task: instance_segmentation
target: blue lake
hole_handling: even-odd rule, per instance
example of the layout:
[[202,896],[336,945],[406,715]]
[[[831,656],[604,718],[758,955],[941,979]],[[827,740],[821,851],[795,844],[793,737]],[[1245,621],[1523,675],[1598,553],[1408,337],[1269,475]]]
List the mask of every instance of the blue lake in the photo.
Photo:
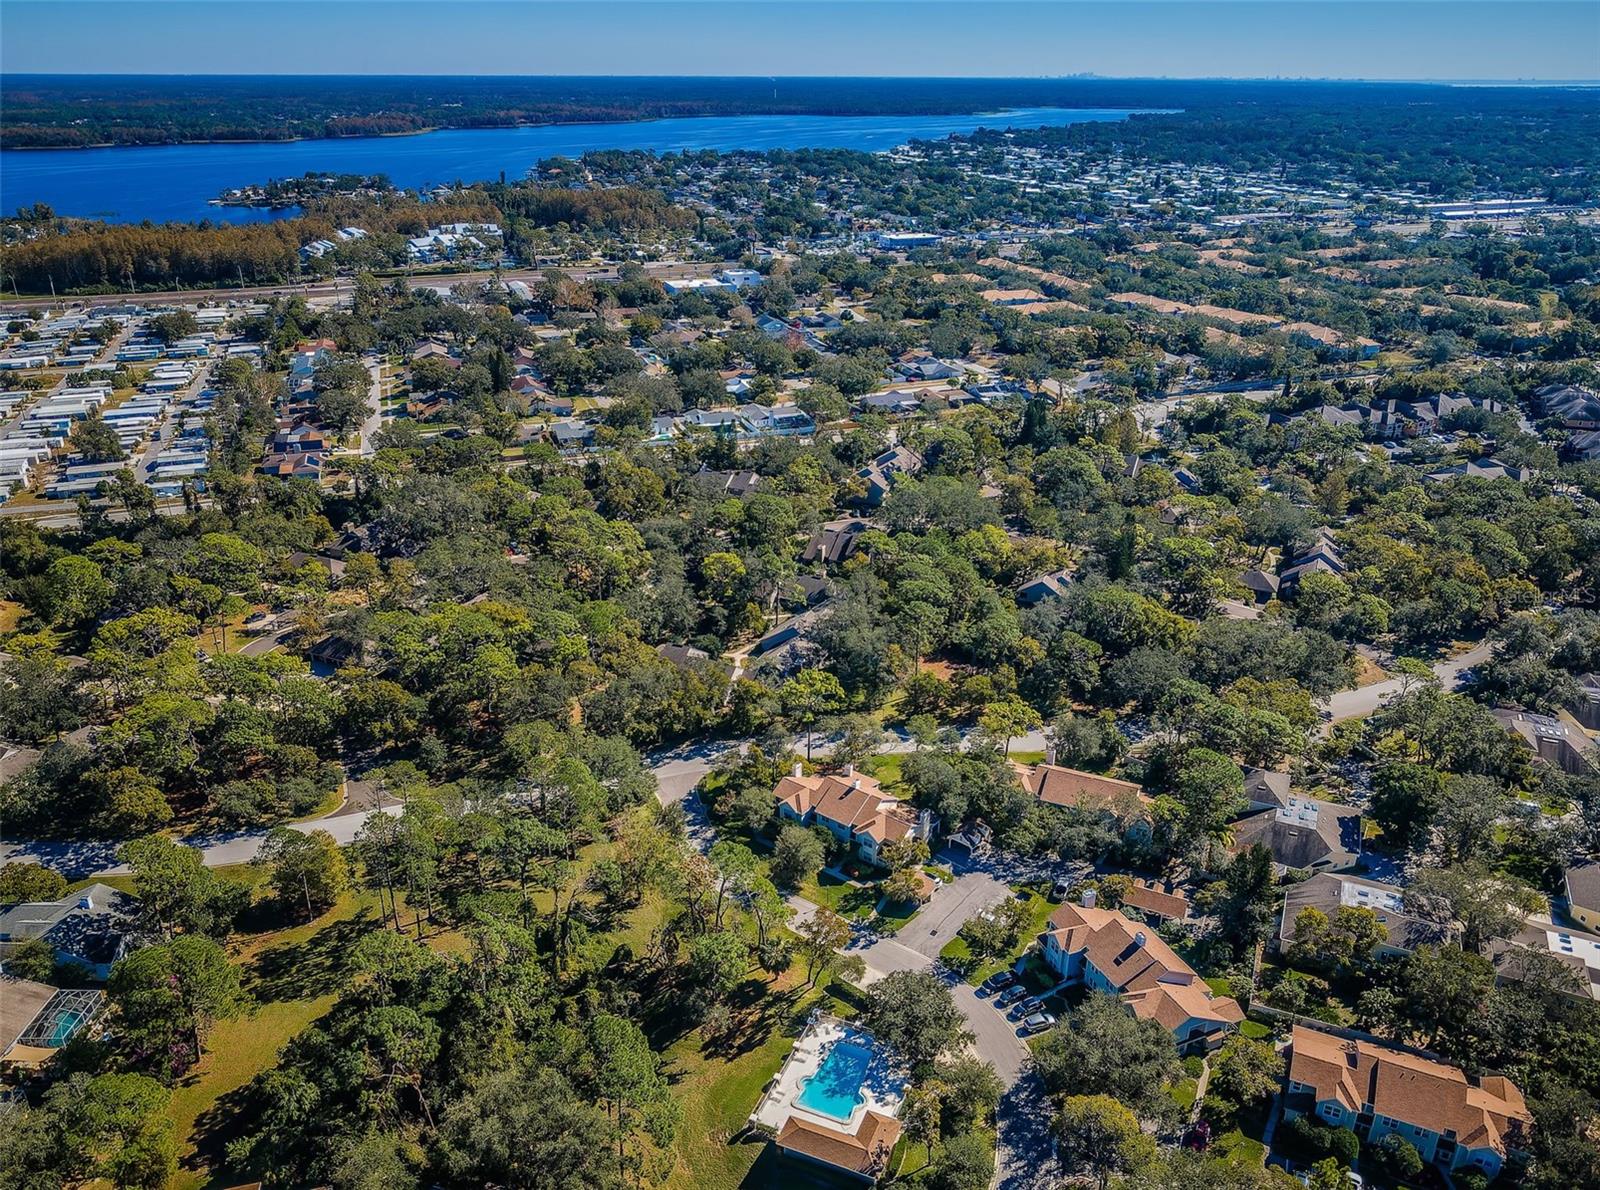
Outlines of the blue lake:
[[464,180],[519,179],[540,159],[602,149],[697,150],[832,148],[879,151],[916,139],[933,139],[983,128],[1026,128],[1121,120],[1134,113],[1124,109],[1017,108],[998,113],[933,116],[756,116],[681,118],[634,122],[552,125],[504,129],[438,131],[410,136],[238,144],[201,144],[93,149],[0,151],[0,212],[44,201],[60,214],[125,222],[211,219],[238,223],[285,216],[284,212],[210,206],[208,201],[230,188],[317,171],[388,175],[398,187],[421,188]]

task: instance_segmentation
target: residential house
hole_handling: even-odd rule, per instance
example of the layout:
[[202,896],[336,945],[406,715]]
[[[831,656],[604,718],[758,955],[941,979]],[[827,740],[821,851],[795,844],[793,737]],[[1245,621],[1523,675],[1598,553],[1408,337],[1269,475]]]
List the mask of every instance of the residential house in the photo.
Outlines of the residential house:
[[1594,745],[1582,733],[1553,717],[1511,708],[1497,708],[1492,712],[1503,728],[1521,740],[1541,760],[1570,774],[1583,775],[1594,770]]
[[801,563],[820,562],[828,566],[837,566],[847,559],[854,551],[859,543],[860,535],[872,527],[870,522],[857,518],[827,522],[809,538],[800,555]]
[[1056,571],[1039,576],[1023,584],[1017,591],[1017,599],[1019,604],[1025,607],[1031,607],[1047,601],[1064,598],[1072,578],[1071,568],[1063,568]]
[[1563,883],[1567,915],[1588,929],[1600,932],[1600,860],[1586,859],[1566,869]]
[[901,418],[914,415],[923,409],[924,393],[912,390],[892,390],[884,392],[870,393],[857,399],[856,408],[863,413],[877,413],[888,417]]
[[915,838],[931,841],[935,823],[930,811],[919,813],[883,791],[878,781],[868,775],[856,773],[852,765],[841,775],[803,776],[798,763],[793,773],[781,779],[774,792],[779,816],[802,824],[823,826],[848,850],[865,862],[876,863],[880,848],[892,839]]
[[1431,482],[1443,482],[1459,478],[1511,479],[1524,484],[1534,475],[1530,468],[1506,465],[1492,460],[1477,461],[1469,460],[1462,463],[1436,469],[1424,474],[1424,479]]
[[[1540,914],[1527,919],[1520,930],[1509,938],[1494,940],[1490,945],[1489,957],[1500,981],[1519,981],[1527,976],[1531,956],[1545,954],[1571,971],[1570,994],[1600,1001],[1600,936],[1558,925],[1546,915]],[[1542,984],[1546,977],[1542,965],[1536,975]]]
[[1206,984],[1153,930],[1115,911],[1084,905],[1066,904],[1056,909],[1040,939],[1039,957],[1065,982],[1116,996],[1136,1018],[1157,1021],[1171,1033],[1181,1052],[1215,1049],[1244,1019],[1243,1009],[1230,997],[1214,995]]
[[1232,849],[1236,854],[1256,845],[1265,846],[1271,853],[1275,869],[1281,873],[1290,870],[1337,871],[1353,867],[1361,861],[1362,827],[1360,810],[1353,808],[1293,794],[1284,806],[1265,809],[1236,820],[1233,824],[1234,841]]
[[1265,604],[1278,596],[1281,581],[1278,577],[1259,568],[1254,568],[1241,575],[1240,584],[1250,591],[1255,603]]
[[325,457],[322,453],[297,451],[292,453],[273,452],[266,455],[259,466],[260,473],[283,479],[308,479],[320,482]]
[[737,410],[744,418],[751,432],[760,436],[796,437],[814,434],[816,427],[813,418],[791,402],[768,406],[749,402]]
[[106,980],[113,964],[138,945],[136,921],[141,907],[138,898],[98,882],[56,901],[17,903],[0,907],[0,962],[22,943],[39,938],[52,948],[58,962],[76,964],[86,969],[97,979]]
[[1170,882],[1163,884],[1135,877],[1133,887],[1123,896],[1122,907],[1136,910],[1149,925],[1158,926],[1171,922],[1184,922],[1189,914],[1190,905],[1187,897],[1180,888]]
[[1295,1024],[1291,1033],[1284,1116],[1288,1120],[1307,1114],[1327,1124],[1352,1130],[1368,1144],[1396,1133],[1415,1147],[1425,1162],[1449,1171],[1473,1167],[1493,1179],[1508,1157],[1526,1151],[1533,1120],[1519,1087],[1501,1075],[1470,1079],[1461,1069],[1374,1041],[1348,1039]]
[[898,478],[904,475],[915,476],[923,469],[923,459],[917,452],[904,445],[897,445],[879,455],[856,473],[866,482],[865,501],[871,507],[879,506],[890,492]]
[[1600,392],[1585,387],[1573,385],[1549,385],[1536,390],[1534,396],[1539,402],[1544,416],[1559,421],[1563,428],[1584,431],[1600,430]]
[[1402,889],[1347,874],[1322,872],[1287,888],[1275,943],[1280,953],[1286,952],[1293,941],[1295,922],[1305,909],[1316,908],[1331,919],[1342,908],[1363,908],[1371,910],[1387,933],[1387,938],[1375,948],[1378,955],[1407,955],[1423,945],[1439,945],[1451,940],[1451,932],[1446,926],[1413,913],[1406,908]]
[[1280,593],[1287,594],[1309,573],[1326,573],[1342,578],[1346,571],[1340,551],[1327,531],[1323,530],[1310,550],[1298,556],[1278,576]]
[[1034,765],[1011,762],[1011,767],[1023,789],[1042,804],[1102,814],[1110,819],[1124,838],[1135,844],[1149,843],[1153,829],[1148,807],[1152,801],[1138,784],[1053,764],[1053,748],[1046,763]]
[[703,465],[695,477],[696,481],[705,487],[737,497],[742,497],[753,493],[758,489],[762,477],[756,472],[747,470],[729,471],[715,471]]

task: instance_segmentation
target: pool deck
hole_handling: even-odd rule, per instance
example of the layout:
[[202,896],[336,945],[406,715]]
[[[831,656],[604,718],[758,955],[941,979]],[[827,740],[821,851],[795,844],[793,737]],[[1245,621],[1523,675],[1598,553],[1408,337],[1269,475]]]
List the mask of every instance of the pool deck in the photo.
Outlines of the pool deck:
[[[905,1078],[892,1066],[885,1051],[871,1034],[830,1015],[817,1013],[812,1018],[750,1117],[751,1125],[778,1134],[791,1118],[852,1137],[860,1131],[869,1111],[892,1119],[897,1116],[905,1095]],[[855,1106],[847,1121],[802,1107],[797,1100],[807,1082],[819,1070],[831,1046],[842,1041],[857,1044],[874,1051],[874,1059],[863,1080],[860,1091],[861,1102]]]

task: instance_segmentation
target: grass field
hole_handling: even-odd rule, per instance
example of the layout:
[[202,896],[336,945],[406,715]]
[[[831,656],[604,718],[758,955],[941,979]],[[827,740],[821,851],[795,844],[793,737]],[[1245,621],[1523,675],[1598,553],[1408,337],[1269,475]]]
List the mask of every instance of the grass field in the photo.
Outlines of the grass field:
[[[376,923],[376,903],[372,893],[348,891],[331,910],[311,923],[248,937],[234,956],[242,969],[244,985],[255,1003],[244,1016],[220,1023],[209,1038],[203,1058],[175,1087],[170,1110],[178,1128],[180,1170],[170,1184],[174,1190],[229,1184],[219,1169],[223,1147],[230,1137],[233,1099],[257,1074],[273,1066],[283,1045],[330,1010],[344,981],[349,953],[355,939]],[[217,869],[225,876],[245,880],[254,869]]]

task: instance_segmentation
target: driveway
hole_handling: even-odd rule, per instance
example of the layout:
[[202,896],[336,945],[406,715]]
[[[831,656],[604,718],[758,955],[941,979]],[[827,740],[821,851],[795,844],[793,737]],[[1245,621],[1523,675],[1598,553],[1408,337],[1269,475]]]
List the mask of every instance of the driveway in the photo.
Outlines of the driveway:
[[[1403,680],[1396,678],[1351,690],[1339,691],[1321,705],[1328,716],[1322,727],[1323,734],[1327,734],[1333,723],[1366,716],[1375,712],[1402,689]],[[1491,642],[1484,640],[1456,656],[1436,662],[1430,668],[1445,690],[1453,690],[1462,672],[1486,660],[1492,649]]]

